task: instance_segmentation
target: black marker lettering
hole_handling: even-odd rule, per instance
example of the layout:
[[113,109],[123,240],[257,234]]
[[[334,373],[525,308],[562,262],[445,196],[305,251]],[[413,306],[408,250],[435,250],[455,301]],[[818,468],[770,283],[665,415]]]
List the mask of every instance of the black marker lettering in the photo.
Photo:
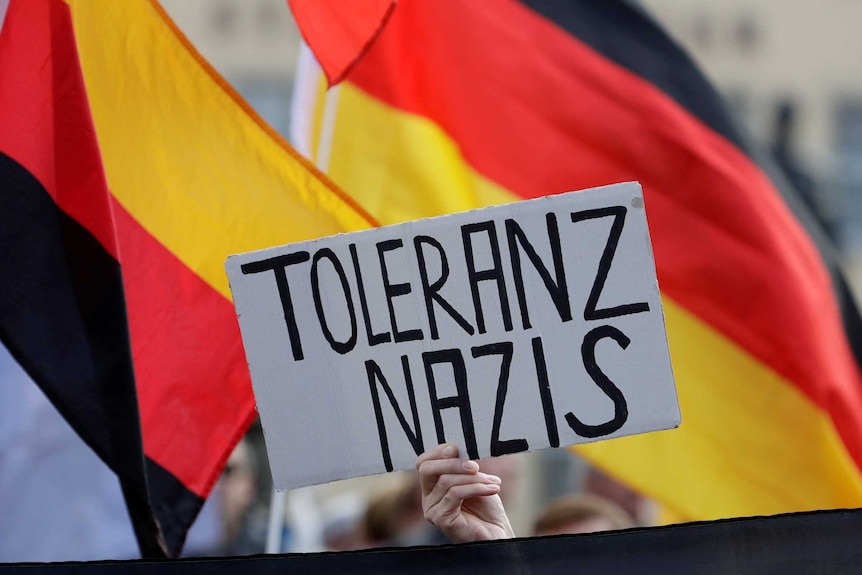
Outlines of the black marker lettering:
[[554,213],[547,213],[546,218],[548,234],[556,280],[552,279],[550,273],[525,235],[521,227],[512,219],[505,220],[506,230],[516,289],[522,320],[523,328],[527,329],[531,327],[527,305],[521,263],[519,244],[541,278],[563,322],[572,321],[572,316],[567,287],[560,239],[556,216]]
[[540,395],[542,406],[550,447],[559,447],[560,443],[558,430],[554,408],[553,400],[550,387],[542,341],[540,337],[536,337],[532,339],[532,345]]
[[614,216],[608,239],[601,258],[595,279],[584,310],[584,319],[589,320],[597,320],[649,311],[649,306],[647,302],[643,302],[619,305],[609,308],[597,309],[598,301],[606,281],[617,246],[623,230],[627,210],[625,206],[610,206],[610,207],[587,210],[571,213],[572,223],[586,220]]
[[295,361],[299,361],[304,359],[302,348],[286,274],[286,266],[306,262],[311,258],[308,251],[301,251],[241,265],[242,274],[252,274],[267,271],[273,271],[283,311],[284,318],[290,341],[292,353]]
[[[416,252],[426,309],[429,320],[431,339],[438,340],[439,336],[433,302],[437,303],[462,329],[470,335],[474,335],[474,329],[464,317],[454,309],[450,303],[438,293],[449,277],[449,269],[447,257],[440,243],[432,237],[421,235],[414,238],[414,246]],[[429,283],[425,257],[422,245],[429,245],[436,249],[439,255],[441,263],[441,273],[439,278],[432,283]]]
[[383,283],[390,317],[391,327],[395,342],[402,342],[423,339],[423,335],[420,329],[413,329],[402,332],[398,330],[393,302],[395,297],[411,293],[411,288],[410,283],[390,284],[388,270],[386,266],[384,254],[388,251],[403,248],[403,243],[401,239],[392,239],[376,243],[381,270]]
[[[513,329],[507,293],[501,261],[500,250],[497,238],[495,225],[493,221],[486,221],[462,226],[461,229],[467,267],[476,318],[477,327],[480,334],[486,333],[484,317],[478,285],[482,281],[495,281],[497,285],[503,322],[505,331],[509,331]],[[475,260],[472,245],[472,235],[481,232],[487,234],[489,240],[493,263],[493,268],[477,271],[475,265]]]
[[595,347],[597,342],[605,338],[611,338],[624,350],[629,346],[630,340],[625,334],[616,328],[608,325],[603,325],[592,330],[586,334],[581,348],[584,365],[588,373],[600,389],[613,401],[615,413],[613,419],[602,424],[596,425],[583,424],[571,411],[565,415],[566,420],[574,432],[583,437],[592,438],[604,436],[619,430],[625,423],[628,416],[627,403],[621,391],[603,372],[597,364],[595,356]]
[[[434,419],[438,443],[446,442],[441,413],[443,409],[455,408],[459,410],[463,433],[465,440],[468,458],[475,459],[479,458],[468,391],[466,367],[459,349],[447,349],[431,352],[424,352],[422,355]],[[452,367],[456,390],[456,395],[442,398],[438,397],[437,388],[432,366],[441,363],[449,363]]]
[[500,369],[492,427],[490,446],[491,456],[496,456],[527,451],[529,447],[526,439],[513,439],[501,441],[499,438],[504,406],[506,398],[511,364],[514,351],[513,342],[501,342],[471,348],[472,357],[477,358],[492,355],[501,355]]
[[[322,248],[315,253],[312,259],[311,276],[310,278],[313,298],[316,312],[323,334],[333,350],[340,354],[346,354],[356,346],[358,333],[356,316],[352,296],[343,267],[334,252],[329,248]],[[320,290],[319,263],[324,258],[329,261],[339,278],[344,295],[346,304],[350,319],[351,331],[347,341],[339,342],[333,336],[327,322],[323,307]]]
[[355,244],[350,244],[349,247],[358,289],[359,299],[367,337],[370,346],[374,346],[383,343],[391,342],[391,333],[385,332],[375,334],[372,329],[369,312],[366,294]]
[[378,391],[375,384],[379,382],[395,412],[402,429],[410,442],[417,456],[425,451],[416,403],[414,389],[407,356],[403,355],[401,359],[411,413],[413,421],[414,429],[410,428],[397,401],[380,368],[374,360],[366,360],[365,365],[373,403],[384,464],[387,471],[392,471],[393,469],[382,409]]

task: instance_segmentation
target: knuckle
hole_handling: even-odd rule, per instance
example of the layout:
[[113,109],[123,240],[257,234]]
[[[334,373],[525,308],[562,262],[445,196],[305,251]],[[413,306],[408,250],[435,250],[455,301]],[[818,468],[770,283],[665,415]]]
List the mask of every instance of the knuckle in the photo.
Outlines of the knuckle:
[[443,489],[450,490],[455,484],[454,476],[450,474],[444,474],[439,477],[438,481],[438,485]]

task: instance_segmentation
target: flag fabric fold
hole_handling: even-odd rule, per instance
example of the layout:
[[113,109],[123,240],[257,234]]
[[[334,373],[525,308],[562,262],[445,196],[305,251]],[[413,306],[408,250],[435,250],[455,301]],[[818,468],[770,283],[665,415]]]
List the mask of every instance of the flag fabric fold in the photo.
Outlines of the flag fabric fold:
[[254,417],[254,401],[223,264],[229,254],[371,226],[371,219],[264,124],[194,50],[155,1],[141,0],[106,4],[71,0],[11,0],[0,37],[0,261],[6,270],[0,280],[0,338],[75,429],[120,478],[144,555],[178,554],[187,531],[231,451]]
[[643,185],[683,422],[678,430],[596,443],[579,450],[597,465],[664,503],[681,518],[704,519],[862,505],[862,382],[858,366],[859,318],[829,247],[788,188],[735,125],[722,99],[689,59],[642,10],[625,1],[498,0],[490,4],[455,0],[431,3],[402,0],[381,35],[329,101],[333,132],[322,134],[326,97],[320,75],[301,78],[297,91],[317,94],[301,112],[312,120],[298,123],[295,138],[312,158],[327,141],[328,175],[384,224],[621,181],[638,180]]
[[396,5],[396,0],[287,0],[303,38],[314,53],[326,75],[329,85],[339,84],[358,62],[376,38],[391,15]]

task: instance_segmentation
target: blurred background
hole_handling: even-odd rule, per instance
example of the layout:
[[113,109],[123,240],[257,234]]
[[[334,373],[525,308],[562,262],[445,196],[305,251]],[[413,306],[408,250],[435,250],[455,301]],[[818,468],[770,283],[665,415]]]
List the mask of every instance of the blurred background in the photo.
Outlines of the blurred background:
[[[846,0],[643,0],[643,4],[676,40],[680,42],[727,99],[738,119],[751,136],[785,168],[841,251],[854,291],[862,290],[862,72],[862,37],[854,29],[862,19],[862,3]],[[288,136],[294,73],[301,39],[284,0],[161,0],[165,8],[199,51],[281,135]],[[284,551],[311,551],[383,544],[429,542],[416,502],[410,475],[367,478],[292,491],[287,497],[282,543]],[[224,475],[190,535],[186,555],[262,553],[272,489],[261,430],[256,424],[232,457]],[[554,450],[513,457],[495,471],[507,476],[507,505],[518,535],[530,535],[537,512],[561,494],[589,491],[616,501],[635,523],[650,524],[673,521],[658,508],[605,478],[567,450]],[[128,523],[98,518],[112,533],[102,549],[84,553],[79,540],[67,539],[54,541],[54,556],[15,556],[15,538],[25,536],[3,510],[0,492],[0,561],[92,559],[135,556],[136,546]],[[119,491],[110,494],[110,472],[105,469],[105,502],[71,502],[92,515],[109,503],[124,514]],[[82,465],[100,465],[83,444],[74,448]],[[0,429],[14,425],[9,402],[0,406]],[[74,495],[46,493],[54,512]],[[0,366],[0,378],[21,378],[14,366]],[[27,409],[45,409],[38,397],[30,397]],[[64,422],[58,416],[53,435],[63,433]],[[66,443],[78,440],[65,425]],[[21,421],[25,410],[16,410]]]

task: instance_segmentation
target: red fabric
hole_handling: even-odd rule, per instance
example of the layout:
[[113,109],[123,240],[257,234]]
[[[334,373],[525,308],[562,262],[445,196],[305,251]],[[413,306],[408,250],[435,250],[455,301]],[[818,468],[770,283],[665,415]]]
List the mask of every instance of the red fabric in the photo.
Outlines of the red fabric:
[[203,498],[208,495],[233,445],[238,442],[256,415],[252,389],[233,304],[192,271],[135,220],[115,199],[113,206],[122,261],[129,325],[138,391],[138,399],[145,454],[177,478],[186,489]]
[[330,86],[337,84],[346,76],[363,55],[385,24],[395,7],[395,0],[287,0],[301,33],[323,69]]
[[[37,178],[61,209],[78,221],[96,237],[106,251],[116,258],[117,254],[108,202],[108,190],[80,67],[68,5],[62,2],[16,2],[9,9],[0,44],[0,109],[15,112],[4,114],[0,123],[0,150],[13,157]],[[32,22],[43,22],[51,32],[37,34],[28,28]]]

